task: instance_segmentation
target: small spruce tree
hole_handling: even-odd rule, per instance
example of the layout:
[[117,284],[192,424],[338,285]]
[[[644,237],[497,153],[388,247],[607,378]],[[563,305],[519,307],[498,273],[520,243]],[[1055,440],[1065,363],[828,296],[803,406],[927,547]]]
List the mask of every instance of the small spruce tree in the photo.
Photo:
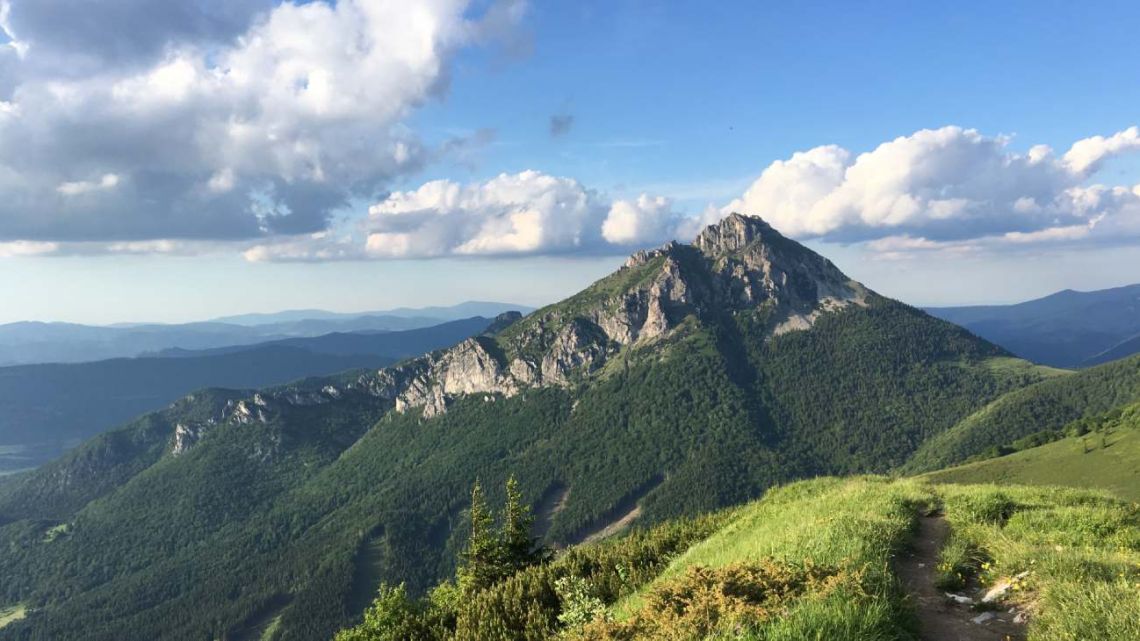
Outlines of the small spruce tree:
[[468,594],[481,590],[493,584],[501,575],[501,551],[499,542],[492,532],[493,517],[480,484],[477,480],[472,489],[470,513],[470,532],[467,545],[460,559],[460,566],[457,572],[457,579],[461,591]]
[[538,560],[540,555],[535,549],[535,540],[530,536],[534,518],[529,505],[524,502],[516,478],[512,475],[506,483],[506,500],[500,534],[503,558],[503,569],[508,575],[531,565]]

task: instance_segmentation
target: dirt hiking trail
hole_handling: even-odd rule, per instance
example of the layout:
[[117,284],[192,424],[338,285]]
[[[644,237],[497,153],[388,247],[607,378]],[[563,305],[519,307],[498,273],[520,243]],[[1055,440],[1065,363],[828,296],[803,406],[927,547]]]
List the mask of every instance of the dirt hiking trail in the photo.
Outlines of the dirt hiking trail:
[[896,571],[913,604],[920,623],[920,638],[924,641],[1023,641],[1025,637],[1024,627],[1010,622],[1011,615],[1002,610],[992,612],[996,616],[983,623],[976,623],[972,620],[985,613],[956,603],[947,597],[945,592],[936,587],[936,567],[939,561],[939,553],[949,534],[949,527],[942,515],[919,516],[919,527],[911,549],[900,556]]

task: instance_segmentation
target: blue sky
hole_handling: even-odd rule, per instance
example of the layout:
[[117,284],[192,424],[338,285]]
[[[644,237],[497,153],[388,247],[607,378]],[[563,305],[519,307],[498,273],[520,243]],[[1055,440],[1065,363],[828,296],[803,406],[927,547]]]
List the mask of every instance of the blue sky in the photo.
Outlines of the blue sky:
[[[919,129],[955,124],[993,134],[1012,134],[1024,145],[1044,143],[1060,148],[1089,135],[1115,132],[1137,123],[1140,45],[1133,30],[1140,13],[1135,3],[1102,3],[1098,11],[1063,2],[862,3],[648,2],[647,1],[565,3],[533,10],[534,54],[515,65],[460,64],[447,101],[425,109],[416,120],[436,129],[495,127],[500,143],[486,153],[478,176],[533,167],[574,176],[588,184],[621,187],[748,183],[771,161],[817,145],[834,144],[861,151]],[[554,141],[543,135],[550,115],[564,111],[575,116],[573,135]]]
[[[493,299],[540,305],[566,296],[618,266],[632,249],[688,233],[734,206],[760,215],[824,253],[852,276],[885,294],[919,305],[1015,301],[1066,288],[1091,289],[1140,281],[1140,177],[1140,151],[1129,128],[1140,123],[1140,40],[1134,36],[1140,9],[1135,3],[1098,3],[1095,10],[1072,3],[708,3],[627,1],[556,3],[432,2],[432,52],[379,50],[359,60],[325,53],[346,29],[383,41],[385,20],[341,19],[362,2],[311,3],[294,11],[267,1],[203,2],[173,10],[159,0],[110,0],[95,9],[75,0],[10,0],[4,22],[10,43],[0,65],[0,106],[13,106],[0,120],[1,187],[11,204],[0,216],[0,320],[179,321],[252,311],[316,307],[345,311]],[[290,71],[299,59],[309,72],[285,86],[236,80],[231,70]],[[250,35],[285,39],[293,32],[315,40],[301,52],[251,48]],[[154,16],[144,39],[117,26],[116,11]],[[330,75],[332,91],[354,96],[348,107],[313,94]],[[247,123],[243,138],[210,123]],[[51,33],[66,32],[85,48],[79,54]],[[70,86],[70,104],[42,87]],[[829,176],[803,194],[800,188],[821,171]],[[1074,143],[1096,136],[1079,154],[1067,154]]]

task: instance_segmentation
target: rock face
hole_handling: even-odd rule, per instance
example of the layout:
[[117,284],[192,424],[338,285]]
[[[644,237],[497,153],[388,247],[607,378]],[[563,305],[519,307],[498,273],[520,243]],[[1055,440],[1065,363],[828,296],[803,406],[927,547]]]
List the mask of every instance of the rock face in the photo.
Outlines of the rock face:
[[197,443],[200,439],[204,430],[204,426],[192,426],[182,423],[178,423],[175,427],[171,452],[174,456],[178,456],[186,452]]
[[377,375],[378,395],[393,400],[397,412],[423,406],[425,416],[430,417],[445,412],[447,399],[457,396],[481,393],[496,393],[508,396],[514,395],[519,390],[515,380],[498,356],[487,349],[488,338],[478,337],[468,339],[446,351],[415,360],[405,365],[381,370]]
[[[186,420],[175,423],[170,442],[170,453],[176,457],[184,454],[192,449],[214,430],[223,426],[242,426],[256,424],[268,424],[282,411],[294,407],[304,407],[329,403],[341,399],[347,391],[331,385],[327,385],[318,390],[295,387],[285,387],[270,391],[257,392],[248,398],[229,399],[219,409],[216,414],[207,418],[193,421]],[[281,444],[279,435],[270,435],[265,443],[255,446],[250,458],[264,462],[270,460]],[[192,394],[187,400],[194,400]]]
[[842,308],[852,304],[865,305],[868,292],[861,284],[848,278],[827,259],[801,245],[782,236],[761,219],[732,214],[717,225],[709,226],[699,236],[693,244],[711,261],[720,299],[736,310],[765,305],[771,306],[778,322],[772,333],[778,335],[790,331],[810,328],[821,313]]
[[734,214],[702,231],[691,246],[671,242],[658,249],[634,253],[620,270],[575,297],[520,320],[517,316],[497,320],[492,334],[466,340],[456,347],[368,375],[359,382],[374,395],[390,400],[398,412],[422,407],[425,418],[441,414],[455,397],[476,394],[512,396],[528,388],[547,385],[571,386],[601,369],[612,356],[627,348],[640,348],[668,338],[686,318],[762,309],[769,314],[772,336],[810,328],[822,314],[851,305],[865,305],[869,292],[817,253],[779,234],[760,218]]

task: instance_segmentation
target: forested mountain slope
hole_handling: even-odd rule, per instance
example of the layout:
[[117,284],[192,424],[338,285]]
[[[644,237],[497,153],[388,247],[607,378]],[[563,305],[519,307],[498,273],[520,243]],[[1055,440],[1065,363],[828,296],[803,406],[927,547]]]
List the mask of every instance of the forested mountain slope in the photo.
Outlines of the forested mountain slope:
[[1074,420],[1098,415],[1126,404],[1140,400],[1140,355],[1067,375],[1056,376],[1001,397],[961,421],[952,428],[924,442],[903,470],[913,472],[934,470],[962,462],[973,455],[1044,430],[1058,430]]
[[381,579],[421,591],[449,573],[474,479],[496,488],[510,472],[518,476],[525,500],[539,506],[547,542],[577,542],[618,521],[642,525],[746,501],[778,482],[814,475],[888,470],[903,464],[926,440],[949,429],[994,399],[1051,375],[954,326],[879,295],[846,277],[826,259],[782,236],[759,219],[735,215],[703,231],[692,245],[674,244],[632,256],[624,268],[569,299],[452,348],[381,370],[250,393],[213,392],[195,396],[90,443],[51,466],[0,488],[0,547],[1,603],[23,604],[29,616],[0,630],[0,638],[240,638],[309,639],[327,637],[360,614]]
[[382,367],[431,350],[450,346],[489,327],[494,319],[477,317],[406,331],[365,334],[332,334],[318,337],[293,339],[257,345],[221,349],[216,352],[182,352],[179,357],[122,358],[84,363],[62,363],[0,367],[0,473],[34,467],[91,437],[142,414],[162,408],[186,394],[205,387],[255,388],[282,384],[305,377],[328,375],[351,369]]

